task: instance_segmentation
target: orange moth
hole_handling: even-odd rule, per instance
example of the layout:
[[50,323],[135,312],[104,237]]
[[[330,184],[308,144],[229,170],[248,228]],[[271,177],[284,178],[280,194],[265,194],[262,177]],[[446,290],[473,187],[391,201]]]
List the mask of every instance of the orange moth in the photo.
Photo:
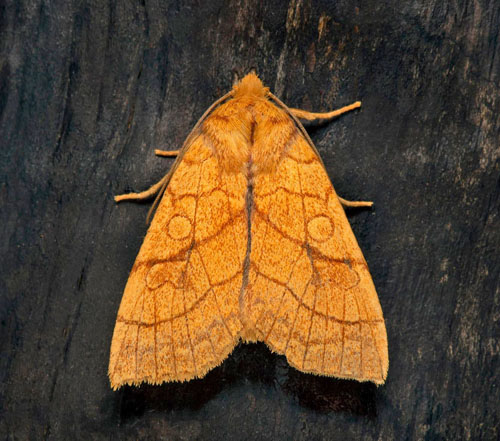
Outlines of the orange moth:
[[330,113],[315,113],[289,108],[271,93],[254,73],[250,73],[206,111],[187,138],[181,150],[174,152],[156,151],[161,156],[178,156],[170,172],[148,191],[117,196],[115,201],[144,199],[157,194],[157,209],[129,277],[118,313],[110,351],[109,378],[113,389],[129,384],[183,381],[202,377],[226,358],[241,339],[246,342],[263,341],[275,352],[285,355],[290,365],[306,373],[384,384],[388,368],[388,352],[386,332],[382,311],[367,265],[350,227],[342,206],[371,206],[372,202],[349,202],[337,196],[317,151],[299,120],[328,119],[360,106],[360,102]]

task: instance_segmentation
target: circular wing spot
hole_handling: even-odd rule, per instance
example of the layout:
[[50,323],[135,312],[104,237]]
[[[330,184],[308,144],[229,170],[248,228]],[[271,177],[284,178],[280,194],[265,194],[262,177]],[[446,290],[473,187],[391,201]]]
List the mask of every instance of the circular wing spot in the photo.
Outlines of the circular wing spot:
[[317,216],[310,220],[307,225],[308,235],[314,240],[318,242],[323,242],[331,238],[334,230],[334,227],[329,217],[325,216]]
[[190,236],[192,228],[191,220],[186,217],[180,215],[176,215],[171,218],[168,224],[167,231],[170,237],[175,240],[181,240],[186,238]]

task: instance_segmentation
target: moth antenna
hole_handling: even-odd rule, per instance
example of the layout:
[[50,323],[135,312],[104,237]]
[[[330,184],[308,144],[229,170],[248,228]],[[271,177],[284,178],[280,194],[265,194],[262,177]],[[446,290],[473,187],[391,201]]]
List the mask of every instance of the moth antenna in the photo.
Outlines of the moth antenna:
[[212,111],[224,101],[234,95],[234,91],[232,90],[223,96],[215,101],[204,113],[199,119],[188,135],[181,148],[174,163],[168,173],[165,175],[163,184],[160,189],[148,213],[146,220],[146,224],[150,224],[151,217],[158,205],[172,176],[192,142],[194,137],[202,123]]

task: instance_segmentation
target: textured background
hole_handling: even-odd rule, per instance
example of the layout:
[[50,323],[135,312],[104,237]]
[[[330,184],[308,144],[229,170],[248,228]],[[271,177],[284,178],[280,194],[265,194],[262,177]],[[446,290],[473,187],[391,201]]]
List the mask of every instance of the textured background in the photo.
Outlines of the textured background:
[[[284,1],[42,0],[1,0],[0,5],[0,211],[1,238],[0,285],[0,437],[10,440],[193,439],[417,439],[496,439],[498,434],[500,310],[499,267],[500,9],[497,1],[301,0]],[[112,330],[124,285],[146,230],[147,204],[113,204],[113,194],[146,188],[166,173],[172,160],[155,158],[153,148],[177,148],[204,110],[252,67],[288,105],[322,112],[362,99],[363,109],[309,130],[341,197],[374,200],[374,210],[349,211],[349,218],[372,272],[386,319],[390,359],[388,382],[383,387],[302,375],[262,345],[239,346],[226,362],[202,380],[156,387],[126,388],[112,393],[106,374]]]

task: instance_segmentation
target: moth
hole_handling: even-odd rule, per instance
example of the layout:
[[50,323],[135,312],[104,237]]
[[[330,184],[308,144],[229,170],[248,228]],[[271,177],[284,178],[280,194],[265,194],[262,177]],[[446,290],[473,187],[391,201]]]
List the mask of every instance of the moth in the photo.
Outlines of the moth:
[[200,378],[227,358],[239,341],[249,342],[262,341],[274,352],[285,355],[289,364],[302,372],[383,384],[388,372],[387,336],[381,307],[365,260],[347,220],[343,206],[370,206],[372,202],[350,202],[339,197],[334,190],[318,152],[299,120],[329,119],[360,106],[359,102],[333,112],[315,113],[288,107],[270,92],[254,73],[250,73],[208,109],[195,126],[180,150],[173,152],[156,151],[161,156],[178,156],[169,173],[147,191],[117,196],[116,201],[142,199],[157,195],[157,209],[128,279],[117,317],[110,351],[109,376],[113,390],[125,384],[158,383]]

